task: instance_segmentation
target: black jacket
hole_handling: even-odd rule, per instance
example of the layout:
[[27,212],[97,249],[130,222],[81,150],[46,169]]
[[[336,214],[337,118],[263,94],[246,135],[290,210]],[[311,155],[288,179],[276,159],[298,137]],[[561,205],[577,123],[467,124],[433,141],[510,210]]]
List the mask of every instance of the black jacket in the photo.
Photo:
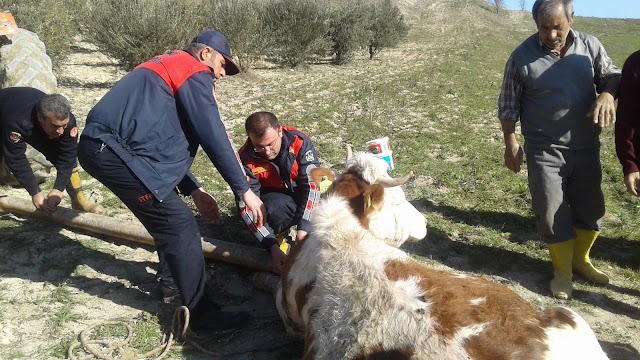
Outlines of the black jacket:
[[68,183],[73,169],[76,165],[77,149],[77,129],[76,120],[73,114],[69,114],[69,122],[63,134],[58,139],[49,139],[39,124],[36,113],[36,104],[46,95],[42,91],[28,87],[11,87],[0,90],[0,125],[1,143],[0,156],[4,157],[7,165],[18,181],[32,196],[41,191],[25,154],[28,144],[40,152],[56,167],[57,175],[53,188],[63,191]]

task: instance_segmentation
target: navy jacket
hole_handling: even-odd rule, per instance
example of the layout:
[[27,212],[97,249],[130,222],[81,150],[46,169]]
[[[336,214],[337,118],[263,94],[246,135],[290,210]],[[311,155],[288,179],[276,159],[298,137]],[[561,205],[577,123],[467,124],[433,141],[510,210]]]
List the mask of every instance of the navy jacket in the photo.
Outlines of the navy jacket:
[[46,94],[38,89],[27,87],[11,87],[0,90],[0,158],[4,157],[6,164],[18,181],[28,192],[32,196],[41,191],[25,154],[28,144],[40,152],[56,167],[57,175],[53,188],[63,191],[68,183],[72,172],[77,163],[77,133],[76,120],[73,114],[69,114],[69,121],[66,128],[61,136],[55,139],[49,139],[38,122],[36,105]]
[[210,68],[199,62],[192,53],[180,49],[156,57],[140,65],[124,77],[96,104],[87,116],[87,123],[82,135],[102,141],[116,153],[159,201],[177,187],[187,195],[200,186],[189,170],[197,150],[200,145],[236,195],[240,196],[249,189],[246,177],[235,150],[222,122],[214,94],[214,76]]

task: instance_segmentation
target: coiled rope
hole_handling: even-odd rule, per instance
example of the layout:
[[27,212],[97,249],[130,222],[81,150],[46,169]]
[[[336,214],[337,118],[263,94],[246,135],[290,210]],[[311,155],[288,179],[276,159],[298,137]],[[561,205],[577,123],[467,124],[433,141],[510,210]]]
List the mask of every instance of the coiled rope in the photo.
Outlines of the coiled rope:
[[[127,354],[127,348],[133,336],[133,329],[128,323],[120,321],[113,322],[104,322],[90,327],[80,332],[79,336],[79,340],[75,340],[70,346],[68,350],[68,358],[72,360],[84,360],[95,359],[112,360],[120,354]],[[144,354],[133,357],[129,356],[126,358],[144,359],[148,359],[160,353],[156,359],[157,360],[163,359],[169,352],[174,342],[174,338],[186,340],[186,336],[189,328],[190,313],[186,306],[179,306],[174,313],[170,333],[164,335],[159,346]],[[89,336],[96,328],[109,325],[125,327],[127,334],[123,340],[90,339]],[[87,354],[79,357],[74,354],[74,349],[81,347]],[[199,351],[206,350],[196,344]]]

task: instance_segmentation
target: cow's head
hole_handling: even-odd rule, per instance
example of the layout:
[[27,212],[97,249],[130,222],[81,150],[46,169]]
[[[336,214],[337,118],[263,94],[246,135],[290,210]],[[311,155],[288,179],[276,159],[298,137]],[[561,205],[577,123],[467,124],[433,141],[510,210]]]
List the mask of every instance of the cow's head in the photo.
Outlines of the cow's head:
[[326,169],[318,168],[313,170],[311,175],[315,183],[320,183],[323,178],[333,181],[332,188],[327,192],[339,195],[348,200],[355,216],[359,219],[362,225],[373,233],[377,237],[390,245],[398,247],[406,241],[415,241],[423,239],[426,235],[426,221],[423,215],[408,202],[403,191],[400,186],[408,181],[412,174],[395,179],[388,174],[386,162],[369,153],[357,152],[349,156],[345,164],[345,173],[337,176]]

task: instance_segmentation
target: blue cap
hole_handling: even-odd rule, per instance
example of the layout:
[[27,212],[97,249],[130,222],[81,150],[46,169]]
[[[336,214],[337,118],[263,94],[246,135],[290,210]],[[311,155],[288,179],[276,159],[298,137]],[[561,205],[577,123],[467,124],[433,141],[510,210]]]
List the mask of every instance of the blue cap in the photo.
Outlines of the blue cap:
[[226,75],[234,75],[240,72],[239,66],[233,61],[229,43],[225,36],[216,30],[208,29],[200,32],[192,41],[195,42],[207,45],[222,55],[225,59],[225,69]]

